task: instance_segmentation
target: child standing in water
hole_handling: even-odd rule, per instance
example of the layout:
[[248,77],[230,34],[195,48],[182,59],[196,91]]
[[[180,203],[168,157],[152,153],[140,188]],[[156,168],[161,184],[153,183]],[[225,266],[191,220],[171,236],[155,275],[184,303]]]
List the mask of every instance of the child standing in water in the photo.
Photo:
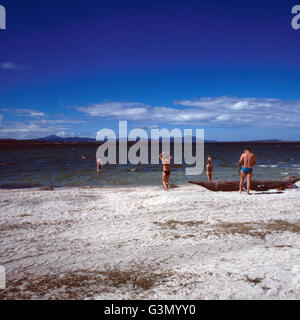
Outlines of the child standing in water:
[[212,160],[209,154],[208,156],[207,163],[206,167],[208,180],[210,182],[212,181],[212,177],[213,169]]

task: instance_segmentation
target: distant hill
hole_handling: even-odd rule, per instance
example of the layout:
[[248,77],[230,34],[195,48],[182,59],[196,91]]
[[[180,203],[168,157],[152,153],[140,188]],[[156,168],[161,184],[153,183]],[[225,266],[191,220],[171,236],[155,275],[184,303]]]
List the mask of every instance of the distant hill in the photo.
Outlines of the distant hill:
[[[97,142],[97,140],[93,138],[69,137],[64,138],[55,135],[51,135],[43,138],[33,139],[29,139],[32,141],[51,142]],[[175,140],[172,136],[170,139],[170,141],[171,143],[175,141],[176,139]],[[192,137],[192,142],[195,143],[196,141],[196,137]],[[158,140],[161,142],[162,141],[162,137]],[[209,142],[218,142],[216,141],[206,141]],[[122,141],[123,139],[121,140],[117,139],[117,143],[118,141]]]
[[[282,143],[297,142],[295,141],[287,141],[276,139],[263,139],[261,140],[250,140],[232,141],[223,141],[220,143],[241,143],[245,144],[258,143]],[[220,141],[205,141],[208,142],[218,143]]]
[[[69,137],[63,138],[55,135],[51,135],[43,138],[34,139],[33,141],[37,141],[56,142],[97,142],[97,140],[93,138],[77,137]],[[256,140],[238,141],[227,141],[225,142],[232,143],[280,143],[285,142],[285,141],[277,139],[264,139],[260,140]],[[220,143],[223,141],[213,140],[205,140],[205,143]],[[172,143],[176,141],[176,138],[170,137],[170,142]],[[200,141],[201,140],[197,140],[193,135],[192,140],[194,144],[196,141]],[[160,137],[159,141],[162,142],[162,138]],[[118,143],[119,139],[117,139]]]
[[[30,143],[46,142],[51,143],[101,143],[94,138],[80,137],[68,137],[64,138],[56,135],[51,135],[46,137],[34,139],[21,140],[13,139],[0,139],[1,144],[8,143],[19,143],[23,142]],[[240,143],[244,144],[267,143],[300,143],[296,141],[285,141],[277,139],[261,139],[263,140],[233,141],[225,141],[209,140],[205,140],[205,143]],[[177,140],[171,137],[169,142],[173,143]],[[194,144],[197,140],[193,135],[192,140]],[[117,143],[124,140],[117,139]],[[162,138],[160,138],[159,141],[162,142]],[[135,142],[131,142],[132,145]],[[150,143],[150,138],[149,141]]]
[[55,142],[96,142],[96,139],[90,138],[72,137],[63,138],[55,135],[51,135],[43,138],[34,139],[34,141],[38,141]]
[[264,140],[256,140],[246,141],[244,142],[261,143],[278,143],[285,142],[285,141],[278,139],[266,139]]

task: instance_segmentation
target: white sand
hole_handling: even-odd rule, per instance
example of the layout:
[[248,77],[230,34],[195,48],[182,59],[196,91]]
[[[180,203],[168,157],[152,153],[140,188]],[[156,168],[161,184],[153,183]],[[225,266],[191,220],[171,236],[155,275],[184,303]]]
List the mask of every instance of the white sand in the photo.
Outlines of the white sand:
[[[35,189],[19,190],[0,190],[0,264],[5,266],[7,273],[7,290],[2,293],[2,298],[38,298],[149,299],[300,299],[300,190],[288,190],[278,194],[274,191],[264,194],[255,193],[249,196],[232,193],[212,193],[192,184],[165,192],[159,187],[123,188],[69,188],[50,191],[40,191]],[[120,280],[123,276],[131,279]]]

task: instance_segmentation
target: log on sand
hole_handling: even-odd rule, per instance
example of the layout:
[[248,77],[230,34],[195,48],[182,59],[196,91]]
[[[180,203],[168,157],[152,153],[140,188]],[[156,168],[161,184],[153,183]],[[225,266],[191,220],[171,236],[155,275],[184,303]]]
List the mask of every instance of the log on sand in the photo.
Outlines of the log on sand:
[[[291,184],[295,184],[300,178],[292,177],[287,178],[289,179],[283,180],[255,180],[251,181],[251,190],[260,191],[266,191],[271,189],[286,188]],[[239,186],[240,180],[222,180],[220,181],[209,182],[205,181],[189,181],[189,183],[195,184],[203,187],[211,191],[239,191]]]

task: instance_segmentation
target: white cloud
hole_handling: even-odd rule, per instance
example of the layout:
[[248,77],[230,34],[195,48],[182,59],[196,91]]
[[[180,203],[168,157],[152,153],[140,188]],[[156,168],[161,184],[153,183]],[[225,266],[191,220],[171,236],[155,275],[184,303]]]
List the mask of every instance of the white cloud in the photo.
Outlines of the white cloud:
[[156,129],[160,127],[156,124],[152,125],[151,124],[149,125],[145,125],[139,124],[141,125],[137,125],[133,128],[136,129],[142,129],[147,130]]
[[40,124],[48,125],[65,124],[81,124],[86,123],[86,121],[80,120],[70,120],[66,119],[58,120],[49,120],[44,119],[40,120],[35,121]]
[[[284,100],[264,98],[254,98],[220,97],[214,98],[210,97],[196,100],[189,100],[175,101],[173,106],[152,106],[138,102],[104,102],[75,108],[89,117],[97,117],[102,119],[117,120],[125,120],[132,121],[135,127],[138,127],[150,129],[170,125],[197,126],[201,128],[213,127],[226,128],[234,127],[235,128],[241,127],[246,129],[250,127],[263,128],[300,128],[300,100]],[[71,136],[72,132],[79,130],[71,127],[75,124],[89,123],[90,119],[71,120],[60,116],[61,119],[48,119],[47,115],[40,111],[29,109],[0,109],[0,111],[12,113],[17,116],[23,117],[23,122],[11,122],[7,123],[3,119],[3,115],[0,113],[0,138],[36,138],[58,133],[62,136]]]
[[48,117],[44,112],[28,109],[0,109],[5,112],[12,113],[18,116],[23,116],[23,122],[17,121],[9,121],[2,123],[3,116],[0,113],[0,138],[27,139],[38,138],[59,133],[60,136],[71,136],[75,135],[72,128],[72,125],[77,124],[82,124],[86,122],[83,120],[73,120],[65,118],[61,119],[46,119],[42,117]]
[[28,109],[16,109],[2,108],[1,110],[2,112],[11,113],[17,116],[26,116],[36,118],[38,118],[46,116],[45,113],[44,113],[40,111]]
[[230,120],[230,116],[226,114],[221,114],[223,115],[219,115],[216,120],[219,121],[226,121]]
[[247,101],[240,101],[234,104],[230,107],[233,110],[241,110],[245,109],[249,106],[249,102]]
[[92,104],[88,106],[84,107],[79,107],[76,109],[91,116],[121,118],[123,117],[123,119],[129,118],[133,120],[137,120],[148,114],[148,112],[150,107],[141,103],[133,103],[111,102],[105,102],[97,104]]
[[213,125],[216,120],[224,126],[234,126],[245,125],[255,127],[271,127],[275,128],[280,127],[300,127],[300,100],[284,100],[265,98],[249,98],[227,97],[220,97],[218,98],[202,98],[198,100],[189,100],[175,101],[175,104],[187,107],[193,107],[206,110],[214,113],[214,119],[207,125]]
[[[59,121],[61,120],[50,120],[45,122],[44,120],[38,121],[36,120],[25,123],[23,122],[11,122],[7,123],[1,125],[1,115],[0,118],[0,139],[10,138],[17,139],[28,139],[41,138],[50,135],[58,135],[64,137],[71,137],[76,134],[72,131],[72,125],[70,128],[68,125],[73,123],[77,123],[76,121],[72,122],[72,121],[68,122],[67,120]],[[80,133],[75,135],[80,136]]]
[[0,127],[0,138],[6,138],[23,139],[38,138],[52,134],[54,134],[57,130],[57,128],[51,127],[44,127],[37,125],[39,124],[32,123],[26,124],[17,122],[9,125],[3,126]]
[[218,105],[224,105],[224,102],[225,104],[227,98],[226,97],[214,98],[207,97],[197,100],[186,100],[174,101],[174,104],[180,105],[188,107],[197,107],[205,109],[210,109],[208,108],[214,107]]
[[0,64],[0,68],[6,70],[7,70],[19,71],[24,70],[28,68],[26,66],[18,65],[12,62],[3,62]]
[[275,128],[300,127],[300,100],[284,100],[264,98],[250,98],[224,97],[215,98],[209,97],[196,100],[189,100],[173,101],[177,107],[165,107],[151,106],[135,102],[105,102],[97,104],[92,104],[85,107],[79,107],[76,109],[91,116],[114,120],[127,120],[141,123],[144,127],[146,126],[162,124],[173,125],[189,125],[207,127],[237,127],[241,126],[250,127],[266,127]]
[[81,137],[81,134],[79,133],[64,131],[59,131],[61,132],[56,132],[55,135],[60,137],[62,138],[77,137]]

